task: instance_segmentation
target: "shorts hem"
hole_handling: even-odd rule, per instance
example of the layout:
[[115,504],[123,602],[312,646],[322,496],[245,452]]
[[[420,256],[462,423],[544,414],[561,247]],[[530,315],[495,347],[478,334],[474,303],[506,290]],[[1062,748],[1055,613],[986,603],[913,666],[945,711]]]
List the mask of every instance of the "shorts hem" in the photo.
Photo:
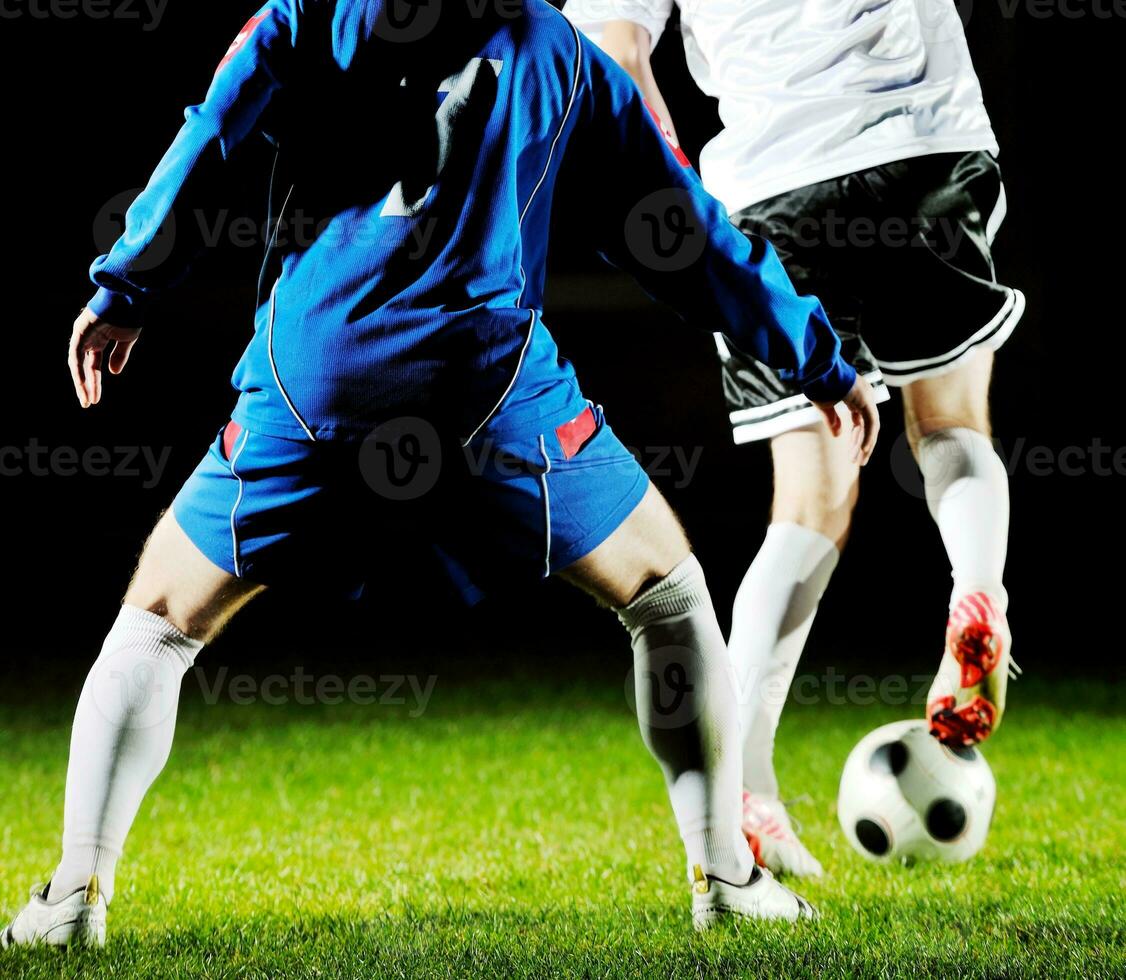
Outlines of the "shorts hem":
[[949,373],[961,366],[966,360],[980,348],[996,351],[1006,342],[1022,318],[1026,304],[1025,296],[1020,290],[1006,287],[1007,293],[1006,301],[997,315],[988,323],[969,338],[950,351],[933,357],[906,362],[889,362],[877,359],[888,386],[902,387],[919,380],[936,377]]
[[[804,395],[799,393],[760,407],[730,413],[729,419],[734,443],[738,445],[770,439],[787,432],[809,427],[823,419],[823,415]],[[862,374],[873,388],[876,402],[881,403],[890,400],[890,393],[881,372],[875,369]],[[761,413],[759,418],[747,418],[747,412]]]
[[233,555],[229,552],[225,552],[221,557],[214,554],[197,535],[193,533],[191,522],[183,519],[181,498],[178,493],[170,508],[178,526],[185,535],[203,556],[214,565],[228,574],[241,579],[242,577],[235,568],[233,561]]
[[647,474],[642,471],[630,491],[596,527],[576,543],[572,543],[561,555],[550,557],[550,574],[557,574],[592,552],[616,531],[640,504],[649,488],[651,482]]

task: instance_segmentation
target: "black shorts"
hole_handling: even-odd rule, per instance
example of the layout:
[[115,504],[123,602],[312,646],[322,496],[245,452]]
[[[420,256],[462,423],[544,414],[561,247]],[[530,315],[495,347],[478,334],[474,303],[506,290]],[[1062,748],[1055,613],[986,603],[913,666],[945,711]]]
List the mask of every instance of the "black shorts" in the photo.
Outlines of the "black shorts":
[[[1005,214],[1005,196],[998,163],[989,153],[979,151],[910,158],[801,188],[748,207],[731,218],[741,231],[770,239],[799,292],[818,295],[841,338],[844,356],[875,385],[880,401],[888,397],[886,385],[899,386],[954,370],[979,348],[997,349],[1005,342],[1023,313],[1025,302],[1021,292],[997,282],[990,246]],[[793,383],[781,380],[771,368],[739,352],[717,334],[722,381],[736,443],[766,438],[813,423],[820,416]]]

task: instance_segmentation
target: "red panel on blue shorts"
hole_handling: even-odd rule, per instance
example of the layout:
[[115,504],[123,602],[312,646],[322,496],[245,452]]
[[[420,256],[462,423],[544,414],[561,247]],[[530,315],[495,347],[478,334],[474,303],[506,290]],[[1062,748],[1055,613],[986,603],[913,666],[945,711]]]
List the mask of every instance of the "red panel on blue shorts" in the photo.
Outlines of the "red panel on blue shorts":
[[577,454],[595,432],[597,427],[596,419],[592,409],[588,407],[574,419],[557,427],[555,432],[563,452],[564,458],[568,460]]
[[224,428],[222,438],[223,455],[226,460],[230,461],[238,438],[244,429],[236,422],[231,419]]

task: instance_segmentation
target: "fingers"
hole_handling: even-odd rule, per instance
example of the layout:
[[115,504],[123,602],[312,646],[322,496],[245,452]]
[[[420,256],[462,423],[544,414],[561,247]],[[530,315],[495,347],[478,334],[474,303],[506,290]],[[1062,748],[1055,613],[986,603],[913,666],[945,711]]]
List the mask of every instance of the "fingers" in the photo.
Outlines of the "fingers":
[[102,386],[102,368],[103,348],[89,348],[86,353],[85,388],[89,405],[94,405],[100,402]]
[[837,412],[835,404],[818,403],[814,403],[815,407],[821,412],[833,436],[837,437],[841,434],[842,428],[841,420]]
[[90,324],[90,314],[85,309],[76,320],[73,326],[68,355],[68,364],[78,401],[83,409],[88,408],[90,404],[86,389],[86,339]]
[[855,398],[850,397],[850,412],[853,426],[852,433],[852,447],[853,461],[862,467],[868,464],[875,447],[880,426],[878,410],[870,387],[866,384],[857,390]]
[[123,371],[128,361],[135,340],[117,340],[109,356],[107,365],[111,374],[118,375]]
[[[140,329],[117,327],[100,319],[88,309],[84,309],[73,325],[68,357],[68,365],[79,403],[85,409],[99,402],[102,394],[103,376],[103,362],[112,374],[120,374],[128,361],[132,348],[140,334]],[[112,345],[107,358],[106,351]]]
[[877,443],[880,425],[879,411],[873,398],[866,404],[865,431],[865,437],[862,448],[865,464],[870,459]]

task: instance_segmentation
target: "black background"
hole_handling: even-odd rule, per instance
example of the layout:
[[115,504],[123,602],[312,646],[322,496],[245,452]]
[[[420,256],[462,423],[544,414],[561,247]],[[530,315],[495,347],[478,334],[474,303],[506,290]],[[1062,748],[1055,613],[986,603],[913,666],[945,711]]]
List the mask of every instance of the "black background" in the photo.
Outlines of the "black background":
[[[0,446],[18,449],[23,472],[0,476],[5,526],[5,673],[10,694],[58,676],[77,684],[111,619],[143,537],[204,450],[234,403],[228,375],[251,330],[258,249],[223,247],[203,256],[192,283],[162,302],[124,377],[110,381],[103,405],[83,413],[75,403],[64,360],[71,321],[91,293],[85,269],[107,245],[104,205],[143,183],[181,122],[180,108],[200,100],[216,62],[255,4],[171,0],[156,30],[129,18],[0,18],[0,68],[5,102],[0,182],[4,205],[3,312],[9,343],[0,400]],[[1126,444],[1122,389],[1121,234],[1124,206],[1119,138],[1125,18],[1099,16],[1113,6],[1075,1],[1054,7],[978,0],[960,6],[1001,148],[1010,215],[995,248],[1000,276],[1027,294],[1029,312],[998,360],[994,395],[996,435],[1015,460],[1008,582],[1018,658],[1040,673],[1118,674],[1120,658],[1120,502],[1126,481],[1126,450],[1114,471],[1111,454]],[[547,320],[590,396],[604,404],[616,429],[630,447],[703,448],[691,483],[656,476],[686,522],[709,575],[722,620],[765,527],[771,485],[765,448],[730,446],[706,334],[691,331],[591,258],[584,247],[582,186],[565,191],[558,202]],[[372,586],[359,604],[319,598],[314,567],[302,589],[265,596],[217,643],[212,656],[225,663],[408,665],[440,660],[453,675],[470,677],[485,670],[624,674],[629,653],[613,617],[556,582],[463,611],[440,590],[429,560],[377,535],[370,557]],[[910,492],[897,400],[885,408],[885,437],[864,477],[853,537],[816,625],[809,662],[880,673],[933,670],[940,647],[950,580],[944,554],[923,502]],[[154,488],[136,476],[36,475],[24,450],[34,440],[42,447],[171,447],[167,470]],[[683,142],[694,155],[718,125],[713,104],[690,87],[675,31],[657,52],[656,64]],[[265,147],[236,167],[245,214],[263,220]],[[1035,473],[1033,447],[1043,447],[1049,474]]]

